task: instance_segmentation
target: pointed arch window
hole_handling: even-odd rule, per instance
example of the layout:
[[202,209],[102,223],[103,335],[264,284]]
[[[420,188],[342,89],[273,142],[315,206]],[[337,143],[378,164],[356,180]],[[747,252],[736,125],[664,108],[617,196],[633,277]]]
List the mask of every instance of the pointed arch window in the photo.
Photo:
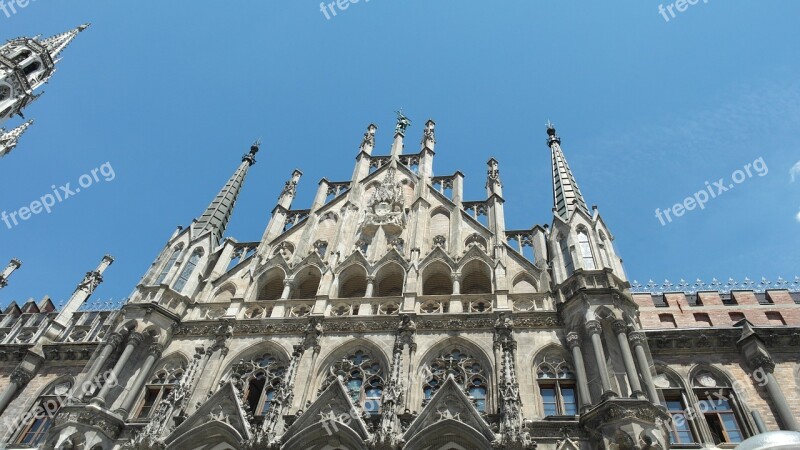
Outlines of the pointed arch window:
[[41,65],[38,61],[34,61],[23,68],[23,72],[26,76],[31,74],[38,70],[41,66]]
[[29,421],[21,425],[19,432],[13,442],[16,444],[21,444],[27,447],[35,447],[43,442],[48,430],[53,426],[54,419],[63,405],[62,402],[67,396],[72,387],[72,381],[64,381],[53,386],[47,389],[44,394],[40,396],[34,404],[30,412]]
[[578,241],[579,245],[580,255],[582,259],[582,268],[586,270],[596,270],[596,265],[589,238],[587,231],[584,229],[578,230]]
[[203,253],[202,249],[196,249],[192,254],[188,261],[181,272],[179,277],[174,286],[175,291],[179,292],[183,289],[190,278],[195,269],[198,264]]
[[662,406],[666,408],[667,412],[672,417],[669,425],[668,423],[670,443],[680,445],[691,444],[696,442],[696,431],[693,427],[697,426],[692,422],[694,414],[687,414],[689,406],[689,400],[679,381],[671,375],[659,370],[657,374],[653,379],[654,384],[658,391]]
[[32,54],[30,50],[25,49],[12,58],[12,60],[15,64],[19,64],[20,63],[26,59]]
[[573,275],[574,270],[574,264],[568,243],[567,238],[562,236],[559,240],[559,244],[562,257],[567,276]]
[[701,370],[692,377],[692,388],[699,401],[698,408],[706,422],[711,433],[711,437],[716,444],[727,443],[740,443],[746,438],[744,427],[744,412],[741,408],[729,381],[725,378],[709,370]]
[[265,353],[246,361],[242,361],[235,366],[233,378],[237,387],[242,393],[242,397],[253,416],[263,416],[268,413],[281,386],[286,370],[286,364],[270,353]]
[[140,418],[148,418],[163,400],[168,399],[175,387],[180,384],[186,370],[185,363],[181,361],[171,361],[164,364],[160,369],[156,371],[145,389],[144,395],[135,413],[135,417]]
[[354,404],[361,405],[367,414],[372,415],[379,413],[384,384],[383,371],[379,362],[368,353],[362,350],[357,350],[331,366],[329,375],[323,389],[337,378],[342,380]]
[[180,246],[175,247],[170,257],[160,273],[154,284],[159,285],[163,283],[174,265],[179,257],[183,248],[184,247]]
[[537,366],[537,380],[545,416],[573,416],[578,414],[576,389],[575,384],[575,376],[572,369],[563,357],[555,355],[545,357]]
[[457,384],[463,389],[479,412],[484,413],[486,409],[486,405],[488,394],[488,385],[486,373],[480,362],[475,358],[458,348],[453,348],[452,350],[433,359],[425,369],[428,375],[423,388],[423,405],[427,404],[446,381],[448,377],[452,375]]

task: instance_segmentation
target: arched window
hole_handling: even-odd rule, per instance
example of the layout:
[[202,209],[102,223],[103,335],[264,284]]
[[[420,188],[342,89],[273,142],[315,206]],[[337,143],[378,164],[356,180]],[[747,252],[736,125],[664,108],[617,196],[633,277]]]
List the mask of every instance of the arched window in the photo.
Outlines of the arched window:
[[376,273],[376,287],[374,296],[379,297],[401,296],[403,292],[405,270],[397,264],[392,263],[384,266]]
[[345,386],[354,404],[360,404],[368,415],[378,414],[380,407],[380,402],[384,384],[383,373],[380,363],[366,352],[362,350],[358,350],[331,365],[329,376],[323,386],[323,390],[336,378],[341,379]]
[[360,298],[365,296],[367,287],[366,271],[361,265],[354,264],[343,271],[339,276],[339,298]]
[[260,281],[261,285],[257,295],[257,300],[275,300],[280,299],[284,288],[284,273],[282,269],[278,267],[273,267],[266,272]]
[[433,359],[426,367],[427,378],[423,387],[423,404],[427,404],[451,374],[457,384],[462,387],[479,412],[485,412],[488,389],[487,377],[483,367],[477,359],[457,348],[453,348],[452,350]]
[[542,400],[544,416],[573,416],[578,414],[575,381],[575,376],[569,364],[560,355],[548,355],[536,366],[538,387]]
[[471,260],[462,268],[462,273],[461,294],[487,294],[492,292],[491,269],[487,264],[479,260]]
[[195,269],[198,264],[203,253],[202,249],[196,249],[192,254],[188,261],[181,272],[179,277],[174,286],[174,291],[180,292],[185,286]]
[[136,411],[135,417],[140,418],[145,418],[150,417],[161,401],[167,399],[172,391],[180,382],[183,377],[186,368],[184,362],[180,360],[173,360],[165,363],[160,369],[156,371],[145,389],[144,395]]
[[53,424],[55,418],[62,406],[62,402],[67,396],[72,387],[72,381],[64,381],[48,388],[37,400],[32,407],[28,421],[19,425],[19,431],[13,442],[17,444],[21,444],[27,447],[36,447],[43,442],[48,430]]
[[596,270],[595,258],[594,258],[588,234],[587,234],[586,230],[580,230],[578,233],[578,241],[579,245],[580,255],[582,259],[582,268],[586,270]]
[[170,271],[179,257],[183,248],[179,245],[180,246],[175,247],[170,257],[160,273],[154,284],[159,285],[163,283],[168,275]]
[[23,71],[25,75],[29,75],[33,73],[38,70],[41,66],[41,65],[38,61],[34,61],[23,68]]
[[709,370],[699,370],[692,378],[692,389],[699,401],[698,408],[710,430],[712,439],[716,444],[725,443],[740,443],[747,437],[743,428],[743,414],[729,381],[720,375]]
[[10,87],[6,86],[0,86],[0,101],[6,100],[6,99],[10,98],[11,92],[11,91]]
[[242,397],[254,416],[261,416],[266,415],[282,382],[286,369],[286,365],[270,353],[266,353],[247,361],[243,361],[235,365],[233,369],[233,376],[235,383],[242,393]]
[[694,414],[687,414],[689,406],[689,400],[678,379],[674,376],[662,370],[657,369],[657,375],[653,378],[653,382],[658,391],[662,406],[666,408],[671,417],[671,422],[668,424],[670,436],[670,443],[681,445],[696,443],[696,426],[693,421],[695,416]]
[[17,64],[21,63],[23,61],[28,58],[31,54],[31,51],[25,49],[12,58],[12,61]]
[[321,274],[319,269],[315,266],[310,266],[303,269],[295,275],[295,288],[292,295],[292,299],[314,299],[316,297],[321,279]]
[[567,238],[562,236],[559,240],[559,244],[562,257],[567,276],[573,275],[574,270],[574,264],[571,253],[568,243]]
[[453,293],[453,283],[451,277],[451,268],[439,260],[426,266],[423,272],[423,284],[422,295],[449,295]]

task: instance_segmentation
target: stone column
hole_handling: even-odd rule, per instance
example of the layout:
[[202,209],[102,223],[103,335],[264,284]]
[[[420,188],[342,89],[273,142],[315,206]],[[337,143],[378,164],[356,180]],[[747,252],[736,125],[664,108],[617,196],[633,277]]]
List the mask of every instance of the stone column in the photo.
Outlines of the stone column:
[[[112,333],[102,349],[100,354],[94,362],[81,385],[75,386],[73,393],[76,398],[84,399],[94,394],[98,387],[95,382],[95,378],[104,367],[114,350],[121,344],[123,337],[119,332]],[[87,382],[90,383],[87,388]]]
[[129,335],[125,349],[112,370],[112,376],[105,380],[105,382],[99,394],[90,401],[97,406],[105,406],[106,397],[110,392],[113,387],[115,387],[120,374],[125,367],[130,357],[135,349],[144,339],[144,336],[140,333],[134,332]]
[[764,355],[758,355],[750,360],[750,366],[756,370],[759,370],[766,374],[766,382],[765,386],[770,398],[775,406],[782,425],[781,430],[800,431],[800,427],[797,420],[793,414],[784,394],[774,375],[775,364],[771,357]]
[[611,388],[611,385],[606,363],[606,357],[603,348],[600,334],[602,331],[602,327],[601,323],[595,320],[591,320],[586,322],[586,330],[590,337],[592,342],[593,352],[595,356],[596,364],[601,379],[602,389],[602,395],[603,399],[610,398],[616,395]]
[[18,367],[12,373],[10,379],[11,383],[7,387],[0,398],[0,414],[3,413],[18,391],[21,388],[28,384],[32,378],[32,374]]
[[644,350],[644,344],[646,340],[645,334],[641,332],[631,332],[628,337],[631,344],[633,344],[637,362],[639,367],[639,372],[642,374],[650,401],[655,404],[660,404],[660,402],[657,391],[654,384],[650,370],[650,366]]
[[642,391],[633,357],[628,340],[627,333],[627,325],[624,321],[618,320],[612,324],[614,332],[617,336],[622,354],[623,360],[631,390],[631,397],[639,399],[640,398],[644,398],[644,394]]
[[453,291],[452,295],[459,295],[460,293],[460,288],[461,274],[460,272],[456,272],[452,274],[452,281],[453,285],[452,289]]
[[287,279],[283,281],[283,290],[280,299],[285,300],[289,299],[290,297],[293,285],[293,280]]
[[135,402],[148,379],[155,363],[157,362],[161,355],[164,347],[156,342],[149,347],[147,356],[142,367],[133,384],[127,393],[119,409],[123,411],[123,416],[130,412],[134,402]]
[[365,293],[364,297],[369,298],[373,297],[374,289],[375,277],[373,276],[367,276],[366,280],[367,284]]
[[576,372],[578,387],[580,410],[582,412],[590,407],[592,403],[588,383],[581,347],[581,342],[578,333],[574,332],[568,333],[566,338],[572,353],[572,357]]

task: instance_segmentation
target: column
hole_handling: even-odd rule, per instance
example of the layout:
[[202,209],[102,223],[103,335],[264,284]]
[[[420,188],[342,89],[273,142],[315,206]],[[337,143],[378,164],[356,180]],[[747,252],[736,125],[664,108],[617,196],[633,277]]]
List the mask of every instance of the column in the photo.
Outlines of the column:
[[285,279],[283,282],[283,290],[280,299],[285,300],[289,299],[291,294],[292,288],[294,283],[293,280],[289,279]]
[[453,291],[452,295],[459,295],[460,293],[460,289],[461,273],[459,272],[454,272],[451,277],[453,285],[452,289]]
[[641,332],[631,332],[628,337],[631,344],[633,344],[637,362],[639,367],[639,372],[642,374],[650,401],[655,404],[660,404],[660,402],[652,377],[648,360],[643,347],[646,340],[645,334]]
[[782,425],[781,430],[800,431],[797,420],[794,416],[783,392],[774,375],[775,362],[768,356],[764,355],[759,355],[751,360],[751,367],[763,371],[766,375],[766,382],[765,386],[768,392],[770,398],[775,406]]
[[10,379],[11,383],[0,397],[0,414],[3,413],[20,388],[26,385],[32,379],[32,374],[18,367],[12,373]]
[[592,345],[598,371],[600,375],[602,387],[602,398],[605,399],[615,396],[615,394],[611,388],[611,385],[606,363],[606,359],[603,348],[600,334],[602,331],[602,325],[597,320],[592,320],[586,322],[586,329],[592,340]]
[[144,340],[144,336],[140,333],[134,332],[129,336],[127,344],[122,354],[112,370],[112,376],[106,379],[103,387],[98,395],[90,401],[97,406],[104,406],[107,395],[109,394],[112,388],[116,386],[119,376],[136,347]]
[[572,357],[575,368],[578,386],[579,401],[580,407],[580,411],[583,412],[591,406],[591,399],[584,362],[582,354],[580,336],[575,332],[569,332],[566,338],[572,353]]
[[144,363],[132,386],[128,391],[119,409],[123,411],[123,416],[130,412],[134,402],[135,402],[148,379],[155,363],[156,363],[162,354],[163,346],[157,343],[153,343],[148,350],[148,354]]
[[631,389],[631,397],[639,399],[640,398],[644,398],[644,394],[642,391],[633,357],[627,337],[627,324],[621,320],[616,320],[612,326],[614,332],[617,336],[622,354],[625,368]]
[[73,395],[82,400],[89,396],[94,394],[98,387],[95,378],[105,366],[106,362],[117,347],[121,344],[123,337],[119,332],[113,332],[103,347],[100,354],[91,366],[89,371],[86,375],[82,384],[75,387],[73,391]]
[[364,297],[367,298],[371,298],[373,295],[374,291],[374,287],[375,277],[373,276],[367,276],[366,281],[367,279],[367,284],[365,293]]

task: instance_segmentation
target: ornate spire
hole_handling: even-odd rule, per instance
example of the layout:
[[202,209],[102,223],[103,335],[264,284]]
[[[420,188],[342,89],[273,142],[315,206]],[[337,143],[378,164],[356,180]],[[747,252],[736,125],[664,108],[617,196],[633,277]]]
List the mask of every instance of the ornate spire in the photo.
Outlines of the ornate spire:
[[204,212],[196,221],[192,227],[193,236],[198,236],[202,233],[208,230],[212,231],[214,244],[218,244],[226,228],[245,178],[250,167],[256,162],[255,155],[259,151],[260,143],[260,139],[251,146],[249,153],[244,155],[241,164]]
[[21,125],[7,132],[3,129],[0,128],[0,158],[11,152],[17,145],[18,141],[21,136],[33,122],[33,120],[29,120]]
[[54,61],[57,60],[58,56],[78,34],[90,26],[88,23],[79,26],[76,28],[43,40],[40,42],[48,51],[51,57]]
[[547,143],[551,150],[552,169],[553,179],[554,212],[564,219],[568,218],[575,209],[579,208],[588,214],[590,213],[572,173],[560,145],[561,141],[553,124],[548,121],[547,126],[547,132],[548,136]]

